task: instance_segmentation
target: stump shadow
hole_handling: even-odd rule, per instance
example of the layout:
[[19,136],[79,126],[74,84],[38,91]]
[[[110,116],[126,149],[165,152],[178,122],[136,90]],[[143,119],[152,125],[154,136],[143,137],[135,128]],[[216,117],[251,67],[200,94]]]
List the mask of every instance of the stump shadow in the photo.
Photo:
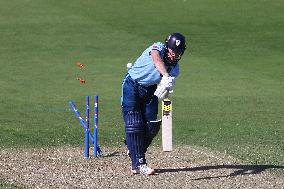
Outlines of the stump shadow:
[[120,153],[118,152],[112,152],[114,153],[106,154],[102,154],[102,157],[113,157],[120,156]]

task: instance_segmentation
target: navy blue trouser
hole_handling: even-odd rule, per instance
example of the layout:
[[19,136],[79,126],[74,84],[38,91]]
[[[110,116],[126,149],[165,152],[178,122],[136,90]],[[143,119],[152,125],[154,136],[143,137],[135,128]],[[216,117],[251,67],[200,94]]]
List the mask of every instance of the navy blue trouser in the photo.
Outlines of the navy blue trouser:
[[129,75],[126,75],[122,84],[122,111],[125,124],[126,142],[131,155],[132,164],[132,168],[136,168],[137,165],[146,163],[145,154],[147,149],[150,144],[147,140],[148,136],[147,127],[147,122],[156,120],[158,112],[158,98],[153,95],[158,85],[154,85],[147,87],[141,85],[130,77]]

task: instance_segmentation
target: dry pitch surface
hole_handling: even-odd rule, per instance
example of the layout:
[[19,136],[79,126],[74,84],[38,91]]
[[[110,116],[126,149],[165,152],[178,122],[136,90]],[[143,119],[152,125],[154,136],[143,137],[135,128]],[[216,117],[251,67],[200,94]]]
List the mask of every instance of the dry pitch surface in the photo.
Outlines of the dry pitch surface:
[[254,188],[259,189],[280,188],[284,188],[284,175],[275,173],[270,171],[272,169],[284,169],[284,166],[260,165],[252,165],[246,164],[226,155],[210,151],[207,149],[189,146],[177,147],[173,152],[162,152],[160,148],[156,147],[150,148],[147,155],[149,165],[156,169],[157,174],[152,176],[132,175],[129,170],[130,161],[125,152],[125,148],[111,148],[103,149],[104,153],[104,157],[84,159],[82,153],[82,148],[71,148],[67,147],[61,148],[37,149],[4,149],[0,150],[0,178],[16,183],[27,188],[200,188],[204,189],[223,188]]

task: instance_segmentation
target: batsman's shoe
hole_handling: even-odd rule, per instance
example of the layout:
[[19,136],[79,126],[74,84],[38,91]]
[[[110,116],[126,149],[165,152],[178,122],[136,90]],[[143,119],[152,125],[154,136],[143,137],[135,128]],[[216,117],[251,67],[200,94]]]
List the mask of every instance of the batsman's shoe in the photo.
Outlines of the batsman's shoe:
[[131,159],[131,154],[129,150],[127,150],[127,154],[126,152],[127,156],[129,156]]
[[147,166],[147,164],[142,164],[144,165],[139,165],[136,169],[132,169],[131,172],[134,174],[138,174],[149,175],[153,175],[155,172],[155,170]]

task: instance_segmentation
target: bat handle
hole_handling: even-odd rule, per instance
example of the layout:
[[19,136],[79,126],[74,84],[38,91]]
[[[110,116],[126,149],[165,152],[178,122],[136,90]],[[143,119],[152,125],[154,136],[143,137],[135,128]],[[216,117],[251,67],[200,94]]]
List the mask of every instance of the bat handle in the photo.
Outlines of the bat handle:
[[164,99],[169,99],[169,91],[168,89]]

